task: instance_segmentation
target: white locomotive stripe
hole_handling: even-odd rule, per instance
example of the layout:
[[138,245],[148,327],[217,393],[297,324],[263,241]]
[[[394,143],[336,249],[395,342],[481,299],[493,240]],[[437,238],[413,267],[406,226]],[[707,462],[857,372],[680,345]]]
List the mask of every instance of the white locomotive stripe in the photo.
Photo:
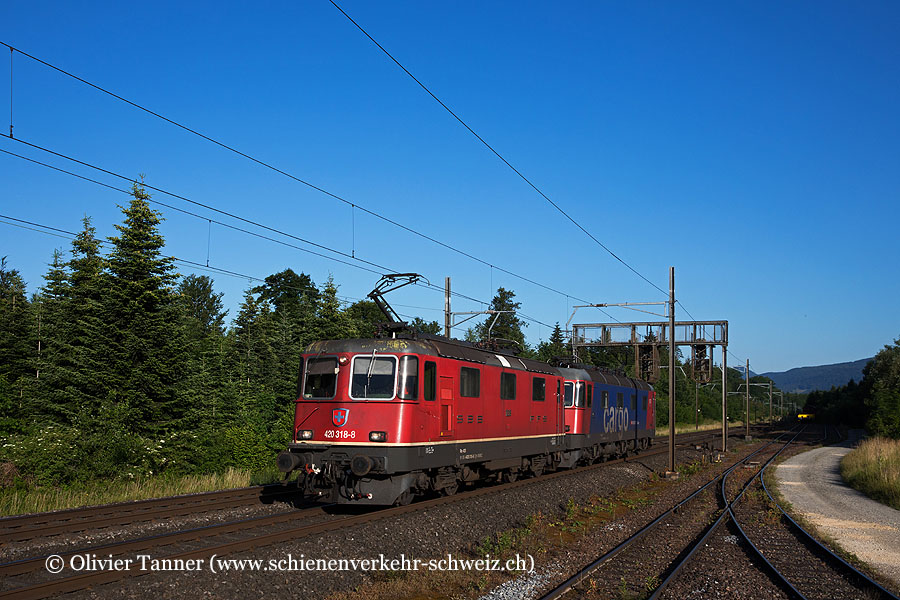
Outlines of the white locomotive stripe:
[[510,364],[504,356],[498,355],[495,354],[495,356],[505,368],[510,368]]
[[551,434],[528,436],[511,437],[455,439],[426,442],[407,443],[371,442],[367,440],[334,442],[336,441],[314,441],[294,442],[291,446],[295,448],[304,445],[320,445],[324,444],[333,445],[348,445],[355,446],[373,444],[380,446],[409,447],[420,446],[427,446],[451,444],[484,442],[511,441],[542,438],[559,437],[565,434]]

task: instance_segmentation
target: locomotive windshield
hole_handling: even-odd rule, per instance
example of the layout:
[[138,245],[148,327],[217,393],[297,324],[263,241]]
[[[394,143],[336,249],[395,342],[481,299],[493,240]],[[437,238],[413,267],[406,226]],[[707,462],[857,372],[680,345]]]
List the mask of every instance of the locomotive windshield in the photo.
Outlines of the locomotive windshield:
[[566,408],[575,407],[585,407],[585,386],[584,382],[565,382],[564,387],[564,405]]
[[397,360],[396,356],[376,356],[374,354],[370,356],[360,355],[353,357],[350,396],[354,399],[392,399],[395,394]]
[[307,361],[307,365],[303,390],[303,399],[330,399],[335,396],[338,367],[338,361],[336,357],[326,357],[322,358],[312,358]]

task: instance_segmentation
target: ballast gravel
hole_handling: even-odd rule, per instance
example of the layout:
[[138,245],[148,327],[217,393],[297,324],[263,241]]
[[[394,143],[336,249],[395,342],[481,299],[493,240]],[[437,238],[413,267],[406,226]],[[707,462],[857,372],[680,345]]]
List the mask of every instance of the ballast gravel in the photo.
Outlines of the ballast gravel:
[[[335,570],[321,571],[268,569],[269,564],[287,566],[287,559],[380,559],[442,559],[449,554],[457,556],[475,548],[488,536],[523,525],[527,517],[534,514],[555,515],[562,513],[570,499],[582,503],[595,496],[610,496],[618,490],[639,484],[664,467],[665,455],[651,457],[636,457],[625,463],[607,465],[603,468],[567,477],[543,481],[508,492],[482,496],[368,523],[326,534],[302,538],[294,542],[267,546],[221,558],[259,561],[259,571],[245,563],[243,569],[212,573],[206,567],[198,571],[152,573],[69,594],[68,598],[152,598],[159,600],[189,597],[208,598],[241,598],[290,594],[295,597],[322,598],[333,592],[354,590],[378,573],[355,570]],[[705,453],[689,448],[678,450],[678,461],[689,462],[697,460]],[[178,549],[172,547],[144,552],[156,558],[175,553]],[[523,586],[536,590],[542,580],[540,573]],[[524,590],[517,588],[508,597],[521,598]]]

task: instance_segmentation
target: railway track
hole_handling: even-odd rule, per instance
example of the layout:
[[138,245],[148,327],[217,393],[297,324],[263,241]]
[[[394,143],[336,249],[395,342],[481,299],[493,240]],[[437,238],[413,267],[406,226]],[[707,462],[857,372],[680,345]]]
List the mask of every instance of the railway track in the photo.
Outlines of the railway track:
[[[762,597],[860,599],[898,599],[892,593],[821,544],[783,511],[766,487],[764,479],[765,469],[802,435],[798,433],[779,448],[773,442],[742,459],[709,481],[614,548],[544,594],[540,600],[615,597],[626,586],[644,591],[649,599],[681,597],[689,589],[697,593],[696,578],[707,566],[697,564],[699,550],[716,551],[712,535],[719,533],[718,539],[731,539],[754,555],[752,563],[766,572],[771,590],[762,588],[754,591]],[[669,532],[678,527],[682,542],[673,544],[670,533],[663,530],[667,524]],[[774,505],[781,514],[773,522],[770,510]],[[689,566],[695,570],[692,576],[681,572]],[[764,493],[769,501],[760,507],[759,500]]]
[[[395,516],[416,512],[489,494],[504,493],[526,486],[559,478],[575,477],[584,472],[629,460],[622,458],[584,467],[548,474],[541,477],[479,488],[452,496],[420,501],[409,505],[369,511],[361,514],[343,515],[326,514],[325,507],[310,507],[300,511],[241,520],[87,548],[74,549],[59,554],[63,560],[88,552],[104,558],[122,557],[138,551],[154,549],[154,558],[172,561],[198,559],[224,555],[337,530]],[[60,577],[49,575],[44,568],[48,556],[42,555],[0,565],[0,599],[13,598],[24,600],[44,598],[55,594],[71,592],[147,573],[139,570],[89,572]],[[717,437],[706,432],[682,436],[678,444],[695,444]],[[641,453],[640,458],[666,453],[666,449],[662,447]],[[172,552],[163,556],[157,550],[171,546]],[[163,510],[157,506],[151,510]]]
[[657,582],[668,573],[672,573],[685,558],[686,547],[673,542],[670,531],[676,530],[699,545],[719,522],[726,509],[727,501],[724,493],[719,493],[719,485],[725,482],[729,475],[737,471],[746,479],[750,477],[739,467],[766,452],[774,454],[773,441],[734,462],[614,547],[541,596],[541,600],[555,600],[562,597],[571,598],[587,597],[594,598],[617,597],[626,589],[652,591],[646,589],[650,583],[653,589],[662,588]]
[[4,518],[0,519],[0,543],[17,542],[32,539],[119,525],[123,525],[242,506],[258,502],[269,503],[295,493],[294,489],[277,484],[233,489],[130,502],[118,503]]
[[[295,487],[273,484],[144,500],[118,503],[25,515],[0,518],[0,544],[73,533],[121,525],[126,525],[167,518],[184,516],[259,503],[270,503],[296,494]],[[684,433],[679,436],[678,445],[713,442],[716,437],[709,431]]]

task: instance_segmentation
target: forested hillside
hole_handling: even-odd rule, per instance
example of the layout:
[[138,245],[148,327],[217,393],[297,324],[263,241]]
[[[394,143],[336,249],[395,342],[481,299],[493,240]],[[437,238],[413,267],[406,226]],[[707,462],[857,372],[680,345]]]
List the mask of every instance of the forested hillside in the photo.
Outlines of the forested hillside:
[[771,379],[782,389],[787,392],[798,393],[805,393],[818,390],[828,390],[833,387],[847,385],[851,380],[860,381],[865,367],[873,358],[867,358],[856,361],[816,366],[799,367],[783,372],[771,372],[762,374]]
[[858,383],[852,380],[849,384],[826,391],[811,392],[807,398],[805,410],[814,413],[827,420],[851,426],[865,426],[871,435],[878,435],[900,439],[900,338],[891,345],[886,346],[864,367],[862,379]]

